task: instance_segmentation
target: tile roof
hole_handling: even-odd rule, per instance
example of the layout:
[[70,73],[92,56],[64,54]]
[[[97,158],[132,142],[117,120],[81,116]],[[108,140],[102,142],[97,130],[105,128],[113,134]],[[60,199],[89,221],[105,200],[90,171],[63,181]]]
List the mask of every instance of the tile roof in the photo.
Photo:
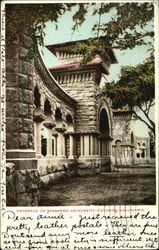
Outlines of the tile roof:
[[[48,68],[50,69],[54,69],[65,68],[69,67],[67,68],[72,67],[79,66],[80,62],[76,62],[76,63],[65,64],[63,65],[59,65],[51,67]],[[87,65],[96,65],[101,63],[103,61],[99,60],[93,60],[89,62],[88,61]]]

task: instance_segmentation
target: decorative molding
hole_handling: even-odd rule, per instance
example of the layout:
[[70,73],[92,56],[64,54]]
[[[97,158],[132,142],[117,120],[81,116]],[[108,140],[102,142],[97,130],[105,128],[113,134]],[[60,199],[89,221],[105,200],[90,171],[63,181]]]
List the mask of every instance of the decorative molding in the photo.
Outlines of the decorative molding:
[[93,80],[93,72],[80,72],[74,73],[72,72],[68,73],[63,72],[62,74],[58,74],[54,76],[55,78],[59,83],[59,84],[68,83],[83,82],[84,80],[84,82]]

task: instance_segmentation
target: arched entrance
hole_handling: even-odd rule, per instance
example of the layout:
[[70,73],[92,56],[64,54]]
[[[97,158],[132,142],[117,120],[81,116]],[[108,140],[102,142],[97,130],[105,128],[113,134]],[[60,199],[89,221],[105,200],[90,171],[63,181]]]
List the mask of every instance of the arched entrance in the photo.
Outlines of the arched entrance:
[[102,108],[100,112],[99,121],[99,133],[100,131],[99,140],[99,154],[101,158],[101,172],[110,171],[111,169],[111,162],[110,158],[111,154],[111,138],[110,123],[107,111],[105,108]]
[[101,112],[100,113],[100,121],[99,125],[100,137],[99,135],[100,141],[100,155],[102,156],[106,156],[110,154],[109,149],[110,135],[109,122],[107,113],[105,109],[106,108],[102,108]]

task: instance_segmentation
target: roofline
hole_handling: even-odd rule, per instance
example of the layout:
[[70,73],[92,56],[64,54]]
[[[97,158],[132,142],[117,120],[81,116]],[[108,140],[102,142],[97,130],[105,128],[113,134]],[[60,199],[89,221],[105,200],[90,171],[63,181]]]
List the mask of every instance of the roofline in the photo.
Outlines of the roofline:
[[71,71],[72,70],[76,71],[75,70],[79,71],[80,70],[84,70],[85,68],[89,69],[91,67],[96,67],[100,68],[102,73],[106,73],[108,76],[109,72],[108,69],[106,69],[103,65],[101,61],[100,63],[96,63],[84,65],[82,68],[82,69],[78,67],[79,65],[79,64],[76,66],[74,66],[62,65],[62,68],[61,65],[52,67],[47,68],[51,71],[56,72],[60,71],[58,72],[69,70]]
[[[71,45],[73,45],[77,43],[81,43],[90,40],[88,39],[92,39],[94,38],[90,38],[86,39],[73,41],[69,41],[64,43],[52,44],[44,46],[49,50],[50,50],[50,52],[54,53],[56,50],[56,48],[59,48],[63,46],[64,47]],[[112,63],[112,64],[117,63],[118,63],[118,61],[113,50],[111,49],[112,48],[108,49],[109,56],[111,57]],[[103,39],[107,37],[101,37]]]
[[[47,68],[50,69],[54,69],[52,70],[56,69],[55,70],[59,68],[62,68],[75,67],[80,65],[80,62],[77,62],[73,63],[65,64],[61,65],[58,65],[50,67]],[[96,65],[97,63],[97,65],[101,63],[101,59],[100,61],[98,60],[99,61],[95,60],[97,61],[93,60],[89,62],[87,62],[87,65]]]

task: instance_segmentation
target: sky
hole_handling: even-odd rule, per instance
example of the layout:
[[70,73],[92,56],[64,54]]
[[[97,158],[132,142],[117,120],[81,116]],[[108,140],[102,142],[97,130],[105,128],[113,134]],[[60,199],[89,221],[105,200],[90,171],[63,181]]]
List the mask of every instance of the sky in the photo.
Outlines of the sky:
[[[44,31],[45,33],[44,45],[56,44],[70,41],[86,39],[92,37],[96,36],[96,34],[92,33],[92,29],[93,25],[99,21],[99,15],[92,16],[92,7],[91,7],[84,23],[74,33],[72,30],[73,24],[72,16],[76,9],[74,7],[74,11],[65,14],[59,18],[58,24],[58,28],[57,30],[55,24],[48,22]],[[115,50],[114,51],[119,63],[111,65],[110,72],[108,79],[111,81],[117,79],[120,73],[121,66],[130,65],[134,66],[143,62],[147,58],[149,54],[146,46],[141,46],[131,50],[129,49],[125,51]],[[46,66],[49,67],[54,66],[59,64],[57,58],[50,52],[45,48],[41,48],[43,52],[42,56]],[[136,121],[135,131],[137,136],[148,136],[147,126],[143,123],[139,121]],[[111,16],[113,16],[113,12],[112,14],[105,14],[101,16],[101,23],[105,23],[105,22],[110,20]],[[152,118],[154,115],[153,111],[151,111]],[[100,4],[97,5],[100,7]]]

